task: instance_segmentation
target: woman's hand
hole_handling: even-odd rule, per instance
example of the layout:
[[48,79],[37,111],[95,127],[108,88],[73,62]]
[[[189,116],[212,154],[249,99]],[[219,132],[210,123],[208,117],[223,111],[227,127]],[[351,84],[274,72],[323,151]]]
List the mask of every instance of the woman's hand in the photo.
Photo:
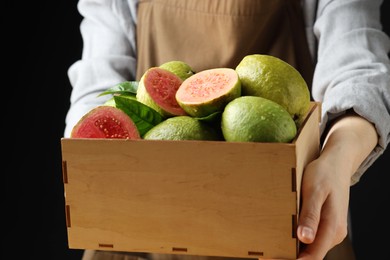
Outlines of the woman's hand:
[[302,201],[297,233],[298,238],[304,245],[301,251],[298,259],[303,260],[312,259],[316,259],[320,260],[324,258],[328,251],[338,244],[343,241],[347,234],[347,225],[350,184],[351,177],[356,171],[360,165],[377,144],[378,138],[374,127],[371,123],[352,112],[347,114],[334,122],[329,131],[325,140],[321,155],[315,160],[306,166],[303,176],[301,193]]

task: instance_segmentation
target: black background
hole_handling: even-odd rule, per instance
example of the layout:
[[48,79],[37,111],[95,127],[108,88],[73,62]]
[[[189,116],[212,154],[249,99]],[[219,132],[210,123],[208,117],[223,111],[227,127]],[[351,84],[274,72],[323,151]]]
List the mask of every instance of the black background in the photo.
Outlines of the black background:
[[[2,79],[2,94],[3,100],[1,129],[3,144],[2,174],[5,178],[5,207],[2,207],[3,227],[2,259],[23,259],[27,257],[33,259],[80,259],[82,250],[68,249],[64,208],[64,202],[61,166],[61,153],[60,140],[63,135],[65,116],[68,108],[71,88],[67,75],[67,68],[80,57],[82,44],[79,29],[81,17],[77,11],[77,0],[64,0],[40,1],[15,1],[3,4],[1,22],[3,31],[2,42]],[[358,259],[388,259],[390,217],[387,213],[390,203],[390,149],[388,149],[362,178],[360,182],[351,188],[351,212],[353,220],[352,225],[354,237],[353,242]],[[386,33],[390,31],[389,21],[390,7],[390,0],[385,0],[382,10],[382,19]]]

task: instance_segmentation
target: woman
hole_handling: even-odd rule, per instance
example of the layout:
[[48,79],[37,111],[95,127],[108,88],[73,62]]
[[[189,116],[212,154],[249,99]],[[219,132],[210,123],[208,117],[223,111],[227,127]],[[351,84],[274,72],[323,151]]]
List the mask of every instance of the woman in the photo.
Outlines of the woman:
[[[181,60],[187,62],[197,71],[214,67],[235,67],[246,54],[263,53],[276,56],[288,62],[299,70],[310,86],[313,100],[322,102],[322,119],[320,129],[323,138],[321,156],[306,167],[302,184],[302,202],[297,235],[298,239],[305,245],[300,252],[299,259],[323,259],[332,248],[344,241],[348,233],[348,207],[350,186],[358,182],[363,173],[385,150],[390,140],[390,66],[388,55],[390,46],[389,37],[382,31],[379,17],[381,0],[350,0],[346,1],[324,0],[272,0],[142,0],[80,0],[78,7],[84,18],[81,27],[84,45],[82,58],[69,68],[69,76],[73,89],[70,108],[66,120],[65,136],[69,136],[72,126],[90,109],[104,102],[105,98],[96,98],[97,94],[118,83],[127,80],[138,80],[147,68],[159,65],[170,60]],[[94,256],[98,259],[99,253],[86,252]]]

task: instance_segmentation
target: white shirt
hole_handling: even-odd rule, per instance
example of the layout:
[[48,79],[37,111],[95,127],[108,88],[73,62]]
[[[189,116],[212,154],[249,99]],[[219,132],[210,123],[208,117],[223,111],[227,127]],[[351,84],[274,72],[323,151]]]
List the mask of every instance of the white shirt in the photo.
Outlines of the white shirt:
[[[379,141],[375,149],[363,163],[352,178],[352,184],[358,182],[361,176],[366,170],[383,152],[390,140],[390,63],[388,54],[390,50],[390,39],[382,30],[380,22],[380,10],[381,0],[302,0],[307,36],[312,56],[316,63],[316,67],[312,87],[312,94],[315,100],[322,103],[322,120],[320,126],[321,134],[329,121],[351,108],[357,113],[374,124],[379,137]],[[72,128],[83,115],[91,109],[103,103],[109,96],[97,97],[101,92],[123,81],[135,79],[136,63],[136,45],[135,37],[137,18],[137,0],[80,0],[78,4],[78,10],[84,18],[80,26],[84,46],[81,59],[75,62],[69,69],[68,74],[73,90],[71,96],[71,104],[66,119],[65,137],[69,137]]]

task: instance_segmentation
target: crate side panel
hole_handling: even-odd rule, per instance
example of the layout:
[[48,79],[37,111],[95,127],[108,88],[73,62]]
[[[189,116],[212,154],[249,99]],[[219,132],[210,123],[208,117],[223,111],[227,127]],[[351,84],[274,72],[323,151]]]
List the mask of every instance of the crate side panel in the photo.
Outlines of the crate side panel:
[[[299,136],[296,141],[296,146],[297,166],[296,170],[297,176],[297,186],[298,198],[300,198],[301,183],[304,169],[308,163],[312,161],[318,157],[320,152],[320,134],[319,130],[320,110],[320,104],[312,102],[312,108],[306,120]],[[298,206],[299,209],[299,203]]]
[[284,256],[291,254],[296,242],[291,235],[291,215],[296,214],[296,194],[291,189],[291,169],[295,165],[294,145],[285,144],[275,145],[239,144],[211,142],[120,141],[114,141],[63,139],[63,158],[67,163],[66,202],[69,206],[72,225],[69,229],[70,245],[76,248],[98,248],[99,244],[114,246],[109,250],[172,253],[172,247],[187,248],[189,254],[213,255],[246,257],[249,251]]

